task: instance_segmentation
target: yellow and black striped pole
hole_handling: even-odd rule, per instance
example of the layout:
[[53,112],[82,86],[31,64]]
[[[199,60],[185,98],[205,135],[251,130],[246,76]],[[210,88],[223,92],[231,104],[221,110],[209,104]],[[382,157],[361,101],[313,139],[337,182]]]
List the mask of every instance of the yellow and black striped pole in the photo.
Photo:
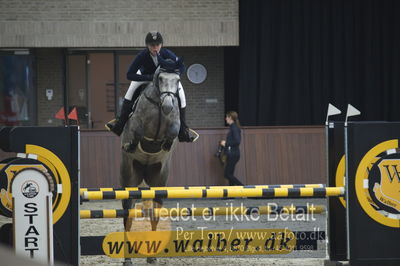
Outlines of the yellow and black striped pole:
[[198,216],[210,216],[243,215],[265,215],[270,214],[274,215],[281,214],[320,214],[325,211],[325,207],[322,205],[316,205],[310,204],[302,206],[289,205],[287,206],[277,206],[272,204],[267,206],[249,207],[240,206],[220,207],[210,207],[188,208],[160,208],[141,210],[143,209],[127,209],[129,210],[117,209],[91,210],[80,210],[80,218],[83,219],[110,218],[132,218],[155,217],[175,217]]
[[162,199],[166,198],[170,199],[211,198],[249,197],[266,198],[301,198],[305,197],[316,198],[322,198],[334,196],[344,196],[344,187],[330,187],[314,188],[310,187],[292,188],[254,188],[238,189],[234,188],[216,189],[198,189],[176,190],[166,188],[163,190],[142,190],[130,191],[126,190],[118,191],[87,191],[83,192],[82,199],[83,201],[92,200],[103,200],[112,199],[116,200],[133,199]]
[[80,188],[80,193],[82,196],[85,191],[128,191],[149,190],[181,190],[204,189],[239,189],[262,188],[298,188],[302,187],[315,188],[322,188],[327,186],[324,184],[282,184],[280,185],[256,185],[234,186],[189,186],[167,187],[137,187],[115,188]]

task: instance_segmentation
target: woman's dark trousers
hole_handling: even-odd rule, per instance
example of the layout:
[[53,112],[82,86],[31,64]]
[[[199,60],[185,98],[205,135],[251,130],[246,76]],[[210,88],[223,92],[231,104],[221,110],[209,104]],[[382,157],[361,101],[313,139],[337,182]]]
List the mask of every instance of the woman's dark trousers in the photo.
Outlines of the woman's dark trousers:
[[229,154],[231,155],[227,155],[227,159],[226,164],[224,170],[224,176],[227,180],[228,179],[230,187],[231,186],[240,186],[244,185],[234,176],[234,173],[235,167],[240,158],[240,154]]

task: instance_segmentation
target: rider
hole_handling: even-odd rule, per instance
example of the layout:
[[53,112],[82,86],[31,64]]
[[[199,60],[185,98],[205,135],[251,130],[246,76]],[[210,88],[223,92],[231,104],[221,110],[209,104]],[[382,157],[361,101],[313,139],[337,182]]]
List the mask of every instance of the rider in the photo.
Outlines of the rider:
[[[147,84],[153,81],[153,77],[156,70],[159,65],[158,56],[162,57],[164,59],[171,59],[176,62],[179,58],[171,51],[162,47],[163,43],[163,39],[160,33],[153,30],[146,35],[145,42],[147,47],[138,54],[130,66],[127,73],[127,79],[132,81],[126,94],[125,95],[121,110],[120,116],[106,124],[106,128],[113,132],[117,135],[120,136],[132,110],[133,105],[140,93],[135,93],[138,88],[143,84]],[[189,130],[185,122],[186,104],[186,100],[184,91],[181,82],[179,82],[179,89],[180,117],[181,125],[178,137],[179,141],[184,142],[192,142],[194,138],[190,137]],[[184,72],[185,68],[182,63],[182,67],[179,70],[181,74]]]

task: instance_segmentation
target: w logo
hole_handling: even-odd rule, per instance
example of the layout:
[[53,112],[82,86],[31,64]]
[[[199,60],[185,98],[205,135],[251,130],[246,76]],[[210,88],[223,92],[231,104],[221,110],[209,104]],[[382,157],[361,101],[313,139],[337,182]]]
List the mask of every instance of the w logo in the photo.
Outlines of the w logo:
[[377,199],[383,204],[390,207],[395,209],[400,212],[400,159],[383,159],[378,165],[380,172],[380,184],[375,182],[373,190]]

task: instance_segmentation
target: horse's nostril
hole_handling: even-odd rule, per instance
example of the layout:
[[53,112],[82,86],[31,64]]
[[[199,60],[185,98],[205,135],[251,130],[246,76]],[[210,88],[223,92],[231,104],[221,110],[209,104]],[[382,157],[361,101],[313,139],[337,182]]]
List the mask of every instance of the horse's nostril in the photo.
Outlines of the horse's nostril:
[[168,114],[172,111],[173,107],[173,100],[171,96],[167,96],[163,99],[161,107],[164,114]]
[[172,110],[173,106],[172,105],[170,106],[163,105],[162,108],[162,110],[164,114],[169,114]]

